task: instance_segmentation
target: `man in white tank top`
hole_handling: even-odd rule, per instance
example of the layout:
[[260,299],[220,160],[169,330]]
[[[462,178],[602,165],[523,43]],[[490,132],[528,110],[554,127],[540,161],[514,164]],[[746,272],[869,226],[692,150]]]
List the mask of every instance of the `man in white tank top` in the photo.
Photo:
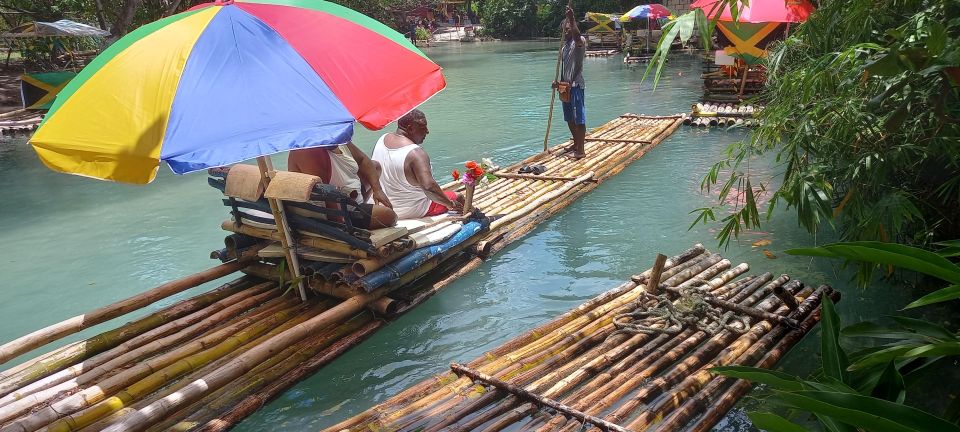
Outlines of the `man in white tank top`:
[[399,119],[396,132],[383,135],[376,144],[371,158],[380,164],[381,168],[380,184],[384,192],[393,204],[393,209],[402,220],[442,214],[450,210],[461,211],[463,206],[462,199],[455,192],[442,190],[434,179],[429,157],[421,145],[429,132],[425,116],[422,111],[415,109]]
[[[398,217],[391,208],[392,204],[381,188],[379,178],[379,167],[357,147],[352,142],[336,147],[310,148],[291,151],[288,156],[288,170],[318,176],[324,183],[355,191],[355,198],[359,204],[358,209],[361,217],[351,219],[355,226],[368,229],[376,229],[394,226]],[[367,198],[371,198],[373,203],[366,203]]]

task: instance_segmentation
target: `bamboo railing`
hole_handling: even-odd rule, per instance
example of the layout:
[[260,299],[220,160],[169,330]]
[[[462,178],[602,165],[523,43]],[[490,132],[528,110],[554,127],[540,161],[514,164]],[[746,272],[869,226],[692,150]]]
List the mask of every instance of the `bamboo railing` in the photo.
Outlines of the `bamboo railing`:
[[[666,261],[659,279],[651,268],[622,285],[533,330],[527,332],[463,366],[454,365],[451,371],[425,380],[358,415],[327,428],[326,432],[373,430],[414,431],[498,431],[502,430],[577,431],[586,427],[593,430],[709,430],[751,386],[745,381],[717,376],[709,368],[735,364],[770,368],[819,321],[819,301],[826,295],[839,300],[838,294],[825,285],[813,290],[785,275],[775,278],[769,273],[749,277],[747,264],[734,265],[698,245]],[[667,295],[679,302],[675,287],[692,286],[723,301],[722,310],[756,309],[772,315],[738,315],[747,325],[741,334],[713,324],[713,333],[688,326],[676,334],[619,332],[613,317],[632,310],[649,308],[657,303],[645,295],[650,279],[657,279]],[[774,291],[786,292],[796,303],[785,302]]]
[[[249,275],[87,339],[47,353],[0,372],[0,432],[104,430],[224,430],[379,329],[391,312],[404,313],[481,263],[478,254],[494,254],[655,147],[681,124],[681,117],[647,117],[626,114],[593,131],[583,160],[575,161],[556,155],[564,144],[501,170],[513,174],[521,165],[537,163],[548,167],[540,178],[507,175],[478,190],[474,205],[494,219],[493,227],[476,226],[457,234],[464,238],[456,246],[424,254],[407,239],[395,240],[373,254],[361,253],[315,238],[300,239],[303,246],[333,249],[357,259],[351,263],[312,263],[301,268],[312,290],[324,294],[303,303],[278,285],[281,269],[267,262],[248,262],[264,244],[255,240],[241,249],[238,237],[229,237],[226,248],[212,255],[236,260],[48,328],[0,346],[0,365],[26,352],[83,329],[130,312],[197,285],[240,270]],[[276,240],[270,232],[227,224],[224,228],[268,241]],[[428,282],[413,284],[428,274],[432,277]]]

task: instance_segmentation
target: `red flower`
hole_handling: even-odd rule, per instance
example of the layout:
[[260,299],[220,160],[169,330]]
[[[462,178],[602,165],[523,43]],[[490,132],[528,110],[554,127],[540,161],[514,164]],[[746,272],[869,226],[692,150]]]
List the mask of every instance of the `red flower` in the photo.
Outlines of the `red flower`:
[[465,167],[472,170],[477,168],[479,167],[477,163],[474,161],[469,161],[465,163]]
[[472,172],[473,177],[478,178],[482,177],[484,173],[484,172],[480,167],[476,167],[471,169],[471,174]]
[[453,179],[456,181],[457,181],[460,179],[461,175],[459,171],[455,169],[452,172]]

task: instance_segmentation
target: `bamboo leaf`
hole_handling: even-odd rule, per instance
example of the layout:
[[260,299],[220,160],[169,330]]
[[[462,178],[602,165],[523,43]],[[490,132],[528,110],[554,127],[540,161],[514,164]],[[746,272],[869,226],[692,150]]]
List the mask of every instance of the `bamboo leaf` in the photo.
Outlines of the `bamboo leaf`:
[[899,372],[894,361],[890,361],[884,369],[877,382],[869,394],[875,397],[902,404],[906,396],[906,391],[903,378]]
[[796,255],[830,257],[882,264],[888,264],[937,277],[955,284],[960,284],[960,267],[946,259],[934,253],[918,248],[893,243],[875,242],[848,242],[844,243],[835,243],[816,248],[787,250],[787,254]]
[[821,352],[823,368],[826,375],[844,383],[847,383],[847,374],[848,360],[843,349],[839,344],[840,320],[832,301],[828,296],[825,296],[821,305],[822,310],[820,315],[822,315]]
[[751,381],[755,383],[759,383],[768,385],[773,388],[789,391],[797,391],[803,389],[803,381],[796,377],[782,372],[758,368],[743,366],[722,366],[709,369],[717,374]]
[[960,285],[954,284],[926,295],[912,302],[904,307],[903,309],[909,309],[952,300],[960,298]]
[[928,413],[905,405],[872,397],[847,393],[815,391],[783,392],[777,390],[777,396],[789,407],[835,418],[855,427],[871,431],[910,432],[921,431],[960,432],[960,427]]
[[960,342],[947,342],[945,343],[929,344],[924,346],[918,347],[903,354],[902,358],[927,357],[950,356],[956,356],[960,355]]
[[896,328],[881,326],[871,322],[862,322],[847,327],[840,331],[843,337],[867,337],[884,339],[928,341],[932,339],[920,334]]
[[752,412],[747,414],[755,427],[771,432],[805,432],[808,430],[801,426],[791,422],[773,413],[759,412]]
[[904,344],[882,349],[870,354],[865,355],[849,366],[850,371],[865,369],[869,367],[883,364],[900,357],[912,350],[919,347],[924,346],[924,344]]
[[892,316],[891,318],[898,324],[903,327],[917,332],[924,335],[943,341],[960,340],[957,335],[940,325],[924,320],[900,316]]

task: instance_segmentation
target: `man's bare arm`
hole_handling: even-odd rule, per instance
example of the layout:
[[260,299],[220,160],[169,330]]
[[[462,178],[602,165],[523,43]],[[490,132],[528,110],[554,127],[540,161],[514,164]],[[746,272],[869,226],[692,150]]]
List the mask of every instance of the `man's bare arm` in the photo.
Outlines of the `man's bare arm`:
[[392,204],[383,192],[381,186],[379,179],[379,174],[373,161],[361,150],[350,141],[347,145],[351,155],[358,164],[358,175],[363,185],[370,188],[371,195],[376,203],[392,208]]
[[566,18],[568,21],[571,34],[577,46],[583,46],[584,44],[583,39],[576,20],[572,6],[568,5],[566,9]]
[[416,178],[419,185],[429,199],[442,205],[450,209],[457,209],[461,208],[460,203],[450,200],[444,193],[442,189],[435,180],[432,172],[429,157],[425,151],[419,148],[412,151],[408,154],[408,160],[411,164],[411,170]]

